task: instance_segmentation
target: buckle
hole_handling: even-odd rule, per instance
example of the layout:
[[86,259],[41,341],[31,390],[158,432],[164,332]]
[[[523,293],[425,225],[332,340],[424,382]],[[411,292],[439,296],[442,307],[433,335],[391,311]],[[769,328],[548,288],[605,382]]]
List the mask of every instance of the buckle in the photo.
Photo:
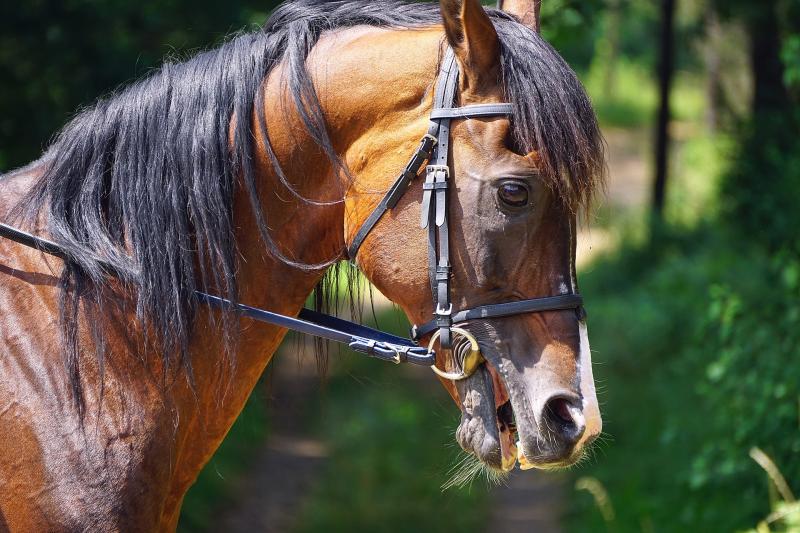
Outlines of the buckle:
[[450,173],[449,165],[427,165],[426,170],[427,174],[433,174],[437,172],[445,172],[445,177],[449,177]]
[[437,306],[435,311],[434,314],[438,316],[449,316],[452,314],[453,306],[451,302],[446,310],[442,308],[440,303],[437,303]]
[[434,146],[438,143],[438,138],[430,133],[426,133],[422,138],[421,140],[423,143],[427,140],[433,141],[432,142]]
[[392,350],[394,353],[394,355],[389,361],[395,364],[399,364],[402,362],[401,355],[399,348],[393,345],[388,345],[388,348]]

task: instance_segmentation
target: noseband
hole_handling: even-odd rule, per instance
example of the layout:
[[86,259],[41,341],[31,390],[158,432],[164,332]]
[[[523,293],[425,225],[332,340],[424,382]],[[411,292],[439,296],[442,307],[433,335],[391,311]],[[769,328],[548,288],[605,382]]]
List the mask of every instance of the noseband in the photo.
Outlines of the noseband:
[[[361,225],[348,249],[349,260],[354,260],[363,242],[384,214],[395,206],[427,162],[424,182],[420,226],[428,231],[429,268],[431,289],[434,301],[433,320],[411,328],[410,340],[329,315],[303,308],[296,318],[237,303],[199,291],[195,291],[196,300],[212,307],[233,311],[242,316],[293,330],[302,333],[346,344],[355,351],[397,363],[406,362],[429,366],[442,378],[454,380],[464,379],[473,373],[483,361],[477,341],[462,325],[470,320],[504,317],[528,313],[574,309],[583,317],[582,297],[575,293],[486,305],[454,312],[450,292],[451,271],[447,204],[450,172],[448,163],[451,119],[511,116],[514,109],[510,103],[482,104],[454,107],[459,72],[453,51],[448,47],[440,68],[428,130],[405,168],[375,209]],[[59,244],[0,223],[0,236],[70,262],[70,254]],[[456,372],[448,373],[437,368],[434,347],[437,338],[444,349],[467,349]],[[121,277],[119,271],[110,263],[102,263],[102,267],[110,276]],[[421,347],[417,342],[433,332],[428,348]],[[468,345],[454,346],[455,336],[465,340]]]

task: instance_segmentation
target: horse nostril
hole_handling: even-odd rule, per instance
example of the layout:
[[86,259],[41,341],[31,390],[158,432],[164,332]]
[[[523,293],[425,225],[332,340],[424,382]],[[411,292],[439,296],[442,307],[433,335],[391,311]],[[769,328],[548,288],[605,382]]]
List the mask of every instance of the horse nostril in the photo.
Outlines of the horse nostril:
[[574,443],[578,441],[582,435],[585,429],[585,421],[581,408],[577,406],[575,401],[567,397],[561,396],[554,396],[545,403],[544,410],[544,415],[550,423],[548,425],[551,431],[567,442]]

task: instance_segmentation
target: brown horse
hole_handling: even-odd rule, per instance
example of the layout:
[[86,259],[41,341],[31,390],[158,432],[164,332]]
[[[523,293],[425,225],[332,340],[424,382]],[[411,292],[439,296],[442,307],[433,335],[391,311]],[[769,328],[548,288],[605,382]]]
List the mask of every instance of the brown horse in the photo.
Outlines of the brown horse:
[[[185,492],[225,436],[286,331],[201,307],[192,295],[196,288],[284,314],[296,314],[329,265],[346,256],[347,246],[425,132],[440,58],[446,45],[453,48],[460,69],[459,104],[511,101],[514,117],[454,119],[451,134],[452,199],[450,217],[453,301],[456,308],[577,291],[574,261],[576,214],[603,180],[602,142],[589,101],[568,65],[538,35],[537,0],[509,2],[506,11],[484,10],[477,0],[441,0],[441,6],[385,1],[324,2],[305,0],[283,4],[260,31],[239,36],[184,63],[164,65],[158,72],[85,110],[69,123],[40,160],[0,179],[0,218],[56,241],[70,252],[66,263],[10,241],[0,240],[0,526],[15,531],[174,531]],[[572,464],[601,429],[584,318],[571,310],[472,321],[465,325],[479,341],[488,363],[466,381],[442,381],[464,414],[456,436],[462,447],[492,468],[509,468],[518,456],[525,466],[550,467]],[[417,179],[396,207],[381,220],[361,247],[356,263],[368,279],[418,324],[431,318],[426,239],[419,225],[422,185]],[[109,280],[100,265],[104,260],[123,273],[122,280]]]

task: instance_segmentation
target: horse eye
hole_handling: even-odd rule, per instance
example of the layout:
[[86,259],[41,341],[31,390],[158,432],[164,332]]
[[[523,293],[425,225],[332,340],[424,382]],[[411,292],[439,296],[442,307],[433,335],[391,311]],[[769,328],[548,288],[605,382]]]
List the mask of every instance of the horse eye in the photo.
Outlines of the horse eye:
[[498,191],[498,196],[502,202],[512,207],[524,207],[528,202],[528,191],[526,187],[518,183],[508,182],[501,185]]

